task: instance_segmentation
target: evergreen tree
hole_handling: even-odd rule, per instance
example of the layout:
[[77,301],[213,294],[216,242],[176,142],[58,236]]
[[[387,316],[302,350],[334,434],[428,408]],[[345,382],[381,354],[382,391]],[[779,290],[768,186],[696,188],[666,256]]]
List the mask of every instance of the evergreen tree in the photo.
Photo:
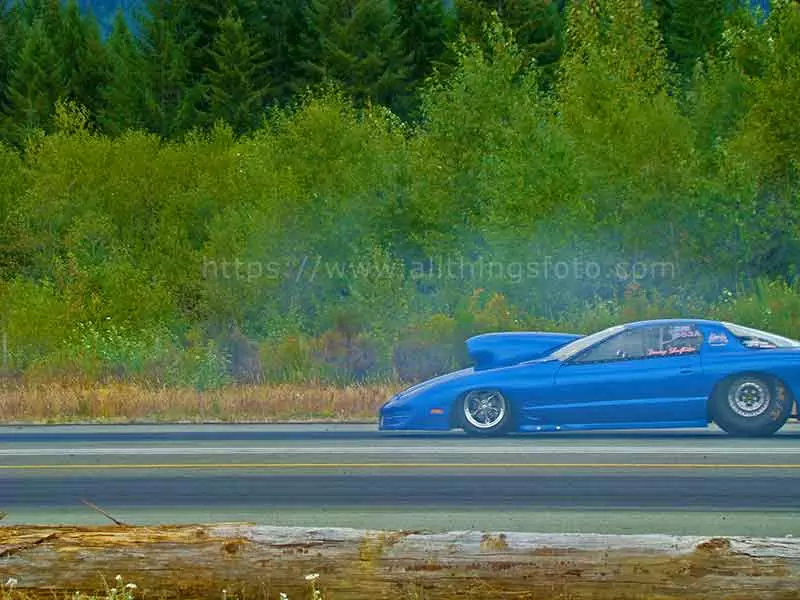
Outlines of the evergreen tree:
[[239,133],[245,132],[256,126],[262,114],[268,86],[264,51],[260,49],[257,39],[246,30],[242,20],[231,13],[219,22],[219,30],[213,41],[211,51],[212,65],[207,70],[207,102],[212,120],[223,119]]
[[503,23],[512,30],[518,47],[523,53],[527,61],[535,60],[537,65],[546,68],[548,72],[553,71],[550,67],[560,58],[562,51],[562,15],[561,4],[553,0],[455,0],[460,27],[467,39],[476,42],[484,42],[483,25],[488,22],[492,12],[496,12]]
[[255,0],[173,0],[176,9],[178,40],[187,43],[188,63],[193,81],[197,82],[205,80],[207,70],[213,62],[211,48],[220,30],[220,22],[230,15],[241,20],[245,29],[249,34],[257,36],[260,20]]
[[129,28],[124,14],[120,9],[115,16],[113,27],[106,44],[108,57],[109,71],[108,81],[101,91],[103,105],[98,119],[105,131],[116,135],[128,129],[145,128],[144,115],[144,98],[143,91],[145,84],[144,62],[141,50]]
[[61,0],[26,0],[19,3],[20,16],[22,21],[30,27],[35,21],[40,20],[47,34],[53,39],[62,28],[63,6]]
[[4,106],[7,100],[6,91],[13,64],[18,52],[18,13],[16,5],[11,5],[8,0],[0,0],[0,107]]
[[61,30],[54,38],[54,44],[58,53],[62,58],[61,64],[68,95],[71,99],[84,106],[95,116],[98,112],[102,100],[100,92],[108,78],[108,66],[105,48],[101,40],[97,21],[91,13],[83,17],[76,0],[69,0],[62,19]]
[[455,21],[445,8],[442,0],[396,0],[397,14],[401,30],[404,34],[404,48],[410,59],[410,80],[412,88],[416,88],[433,72],[434,68],[446,68],[455,63],[455,58],[449,50],[448,45],[455,40]]
[[307,83],[304,73],[302,62],[307,56],[303,47],[304,41],[310,38],[307,28],[309,23],[305,17],[305,4],[296,0],[257,0],[258,13],[261,17],[259,30],[268,60],[268,72],[271,85],[271,96],[274,101],[285,104]]
[[653,0],[653,8],[657,16],[664,39],[671,61],[675,63],[684,75],[690,75],[697,61],[716,48],[721,39],[726,17],[730,14],[732,6],[738,3],[731,0]]
[[306,55],[304,66],[308,83],[312,84],[327,81],[338,81],[358,104],[373,102],[391,105],[394,100],[402,97],[406,89],[409,70],[409,58],[404,49],[400,27],[389,0],[311,0],[307,13],[308,23]]
[[147,11],[141,22],[141,46],[144,63],[144,122],[150,130],[166,138],[172,137],[185,132],[197,123],[198,117],[197,105],[202,99],[202,86],[193,78],[190,68],[191,49],[194,39],[179,27],[185,20],[185,7],[182,3],[169,0],[148,0]]
[[24,32],[24,42],[15,65],[10,74],[7,92],[6,120],[4,127],[7,138],[17,143],[21,143],[27,134],[38,128],[49,129],[51,116],[57,99],[66,95],[66,88],[61,69],[57,68],[60,63],[60,58],[46,31],[44,21],[37,18]]
[[123,12],[127,18],[131,19],[135,10],[142,4],[141,0],[80,0],[81,6],[91,11],[97,20],[103,39],[107,39],[113,31],[115,21],[118,12]]

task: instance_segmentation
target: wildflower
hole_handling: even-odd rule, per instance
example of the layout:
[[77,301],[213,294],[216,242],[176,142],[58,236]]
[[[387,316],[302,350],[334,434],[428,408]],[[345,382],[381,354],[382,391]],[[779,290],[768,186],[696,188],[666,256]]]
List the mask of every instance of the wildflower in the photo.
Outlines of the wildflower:
[[17,578],[10,577],[5,584],[5,587],[12,589],[17,586],[18,582]]
[[129,583],[125,585],[125,588],[129,590],[133,590],[137,589],[137,585],[133,583]]
[[121,575],[119,573],[115,578],[116,581],[121,582],[123,579]]
[[279,596],[279,600],[288,600],[288,596],[286,593],[282,592],[281,592]]
[[308,574],[305,576],[305,580],[311,582],[315,581],[319,578],[319,574],[317,573],[311,573],[313,574]]

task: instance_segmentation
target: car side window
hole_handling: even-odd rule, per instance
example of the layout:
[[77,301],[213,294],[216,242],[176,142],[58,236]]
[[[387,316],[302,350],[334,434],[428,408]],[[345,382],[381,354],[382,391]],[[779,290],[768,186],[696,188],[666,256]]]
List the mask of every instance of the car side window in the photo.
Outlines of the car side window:
[[575,359],[574,363],[589,363],[656,358],[660,357],[684,355],[698,352],[703,340],[702,335],[694,325],[672,325],[666,326],[643,327],[625,331],[587,351]]
[[624,331],[608,340],[603,342],[588,350],[583,354],[576,358],[575,363],[584,363],[603,362],[643,358],[645,354],[645,340],[646,334],[644,328]]
[[678,325],[662,327],[661,336],[657,343],[648,348],[647,356],[653,357],[662,356],[671,356],[696,353],[699,352],[703,339],[702,333],[693,325]]

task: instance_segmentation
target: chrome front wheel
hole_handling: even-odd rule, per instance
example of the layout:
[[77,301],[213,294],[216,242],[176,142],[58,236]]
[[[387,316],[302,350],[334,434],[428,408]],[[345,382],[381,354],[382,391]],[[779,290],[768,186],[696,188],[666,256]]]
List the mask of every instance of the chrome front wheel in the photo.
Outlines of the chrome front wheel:
[[475,390],[466,394],[461,405],[464,430],[468,433],[490,435],[504,432],[509,422],[509,406],[505,398],[498,390]]

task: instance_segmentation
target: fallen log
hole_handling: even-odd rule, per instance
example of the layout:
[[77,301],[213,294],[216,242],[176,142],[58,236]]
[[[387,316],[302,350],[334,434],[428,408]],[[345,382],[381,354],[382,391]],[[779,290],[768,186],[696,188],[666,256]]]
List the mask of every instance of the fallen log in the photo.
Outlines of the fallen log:
[[800,541],[789,538],[717,538],[656,535],[611,535],[456,532],[442,533],[268,527],[240,524],[144,527],[118,525],[99,527],[0,526],[0,583],[12,579],[27,598],[53,598],[53,593],[102,592],[121,576],[123,581],[135,583],[137,596],[173,598],[278,598],[281,591],[291,598],[307,598],[313,584],[332,600],[421,597],[428,599],[465,598],[568,598],[572,600],[636,598],[726,600],[767,598],[800,600]]

